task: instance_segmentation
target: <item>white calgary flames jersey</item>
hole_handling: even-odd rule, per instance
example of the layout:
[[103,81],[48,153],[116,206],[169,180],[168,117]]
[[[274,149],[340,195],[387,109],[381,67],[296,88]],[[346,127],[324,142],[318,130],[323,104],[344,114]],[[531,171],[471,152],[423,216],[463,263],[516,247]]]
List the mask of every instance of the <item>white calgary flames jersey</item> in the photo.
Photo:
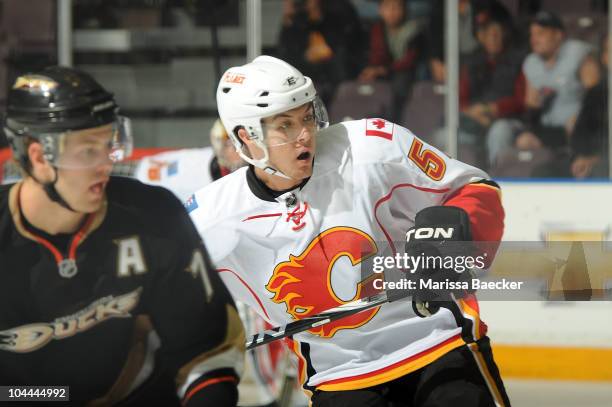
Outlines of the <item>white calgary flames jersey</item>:
[[164,152],[143,158],[136,169],[135,177],[143,183],[165,187],[170,190],[183,202],[195,191],[214,181],[210,169],[211,162],[215,156],[212,147],[198,148],[183,149]]
[[[187,207],[222,277],[235,298],[248,304],[273,325],[281,325],[316,314],[360,297],[363,287],[359,265],[363,258],[384,250],[384,246],[404,251],[393,243],[402,242],[418,211],[433,205],[441,205],[463,185],[488,178],[486,174],[480,170],[450,158],[423,142],[406,129],[382,119],[366,119],[337,124],[319,132],[312,176],[305,184],[274,199],[253,186],[252,169],[243,168],[202,189],[189,199]],[[447,352],[464,344],[461,331],[450,311],[442,309],[430,318],[418,318],[407,301],[398,301],[294,335],[292,348],[299,358],[299,375],[306,389],[341,390],[364,388],[392,380],[426,365]]]

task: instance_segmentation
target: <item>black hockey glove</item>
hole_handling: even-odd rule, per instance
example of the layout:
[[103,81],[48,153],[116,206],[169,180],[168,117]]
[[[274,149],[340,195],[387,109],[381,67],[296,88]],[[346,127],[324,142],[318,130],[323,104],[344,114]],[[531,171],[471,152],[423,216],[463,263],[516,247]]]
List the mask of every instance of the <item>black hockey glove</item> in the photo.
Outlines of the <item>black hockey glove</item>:
[[461,208],[449,206],[436,206],[426,208],[417,213],[414,227],[410,228],[406,234],[405,253],[413,257],[420,257],[420,265],[409,278],[416,282],[416,287],[413,297],[412,306],[415,313],[422,317],[431,316],[451,301],[451,293],[457,298],[463,296],[469,292],[465,287],[471,278],[471,273],[464,266],[456,267],[458,259],[472,254],[470,221],[466,212]]

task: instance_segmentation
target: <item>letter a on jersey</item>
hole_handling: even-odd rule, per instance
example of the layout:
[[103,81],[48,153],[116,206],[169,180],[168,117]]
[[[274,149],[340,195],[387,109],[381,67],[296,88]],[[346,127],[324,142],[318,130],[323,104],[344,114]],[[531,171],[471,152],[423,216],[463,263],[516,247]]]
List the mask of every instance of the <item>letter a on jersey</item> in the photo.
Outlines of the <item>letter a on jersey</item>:
[[117,268],[119,277],[128,277],[131,275],[142,274],[147,271],[138,236],[133,236],[128,238],[115,240],[115,242],[118,246],[118,255]]
[[[377,252],[376,244],[370,236],[360,230],[348,227],[336,227],[327,230],[315,238],[299,256],[290,255],[289,260],[278,264],[275,268],[266,288],[274,294],[273,301],[277,303],[285,303],[288,313],[295,319],[301,319],[314,315],[349,302],[341,300],[336,294],[332,285],[332,271],[337,260],[344,256],[348,257],[353,265],[357,265]],[[337,330],[356,328],[368,322],[378,311],[378,307],[307,331],[325,338],[332,337]],[[350,301],[360,298],[365,288],[363,282],[355,285],[355,295]],[[345,281],[356,281],[355,276],[344,274]],[[351,271],[342,269],[343,274]]]

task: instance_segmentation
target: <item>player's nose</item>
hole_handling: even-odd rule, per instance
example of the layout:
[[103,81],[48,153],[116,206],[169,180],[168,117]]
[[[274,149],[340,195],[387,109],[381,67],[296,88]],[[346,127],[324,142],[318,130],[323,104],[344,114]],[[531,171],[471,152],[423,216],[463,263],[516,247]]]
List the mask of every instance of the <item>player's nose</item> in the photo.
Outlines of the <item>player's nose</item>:
[[111,173],[113,166],[113,161],[109,158],[111,157],[106,157],[98,164],[96,168],[96,172],[102,175],[108,175]]
[[308,145],[314,136],[314,132],[313,131],[310,127],[306,126],[304,126],[296,139],[296,142],[303,145]]

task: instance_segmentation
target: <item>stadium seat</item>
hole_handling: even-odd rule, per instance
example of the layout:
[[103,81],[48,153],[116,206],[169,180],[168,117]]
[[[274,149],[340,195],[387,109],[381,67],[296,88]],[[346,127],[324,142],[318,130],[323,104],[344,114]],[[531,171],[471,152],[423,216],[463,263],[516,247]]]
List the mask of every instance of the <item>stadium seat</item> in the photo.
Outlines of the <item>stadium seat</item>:
[[560,16],[571,13],[587,13],[591,10],[591,6],[590,1],[583,0],[579,1],[573,0],[541,0],[540,7],[541,10],[551,11],[555,13]]
[[540,167],[548,164],[554,162],[554,155],[552,151],[546,148],[535,150],[519,150],[515,148],[511,148],[501,153],[491,169],[490,173],[493,177],[500,178],[511,178],[516,177],[521,178],[530,177],[535,170]]
[[602,36],[607,32],[608,23],[607,16],[600,13],[592,12],[588,13],[579,13],[563,14],[562,19],[566,28],[566,33],[568,37],[583,40],[597,47],[601,45]]
[[409,129],[420,138],[427,142],[432,143],[434,140],[434,133],[443,125],[442,121],[444,109],[444,95],[441,90],[441,86],[429,81],[422,81],[415,84],[413,88],[411,97],[404,107],[400,124]]
[[330,105],[330,115],[332,123],[352,119],[359,119],[369,117],[377,117],[390,119],[392,100],[392,95],[391,88],[388,82],[380,81],[365,84],[354,81],[344,82],[339,85],[335,95]]
[[56,45],[56,33],[55,2],[31,0],[21,0],[17,2],[11,2],[3,5],[0,16],[0,23],[4,32],[10,37],[8,42],[16,42],[12,45],[18,46],[20,52],[55,52]]

